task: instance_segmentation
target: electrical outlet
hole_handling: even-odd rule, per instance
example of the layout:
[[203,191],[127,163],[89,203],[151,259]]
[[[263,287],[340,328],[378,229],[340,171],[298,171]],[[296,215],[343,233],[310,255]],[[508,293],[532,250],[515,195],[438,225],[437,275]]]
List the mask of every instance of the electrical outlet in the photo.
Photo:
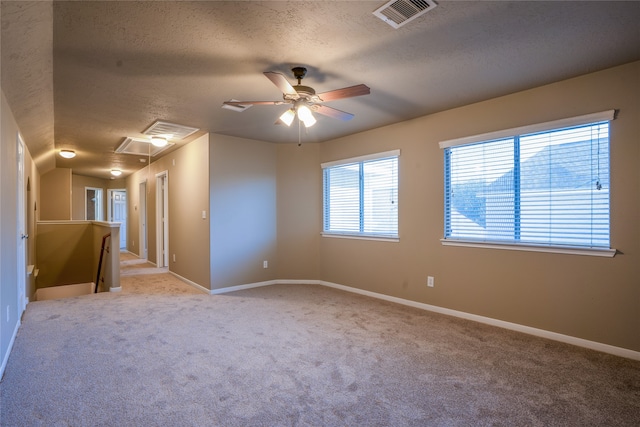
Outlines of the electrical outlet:
[[268,268],[268,262],[269,261],[265,260],[263,262],[263,268],[266,269]]
[[176,262],[176,256],[174,252],[173,257],[173,262]]
[[432,276],[428,276],[427,281],[427,286],[430,287],[434,287],[434,277]]

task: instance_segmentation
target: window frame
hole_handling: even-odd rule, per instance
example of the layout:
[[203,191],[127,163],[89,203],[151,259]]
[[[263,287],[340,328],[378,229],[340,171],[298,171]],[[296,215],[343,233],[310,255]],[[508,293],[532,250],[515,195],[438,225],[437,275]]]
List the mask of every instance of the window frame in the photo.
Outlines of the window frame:
[[[534,133],[544,132],[605,121],[614,121],[617,110],[608,110],[606,111],[519,127],[465,137],[442,141],[438,144],[442,150],[452,147],[492,141],[508,138],[512,138]],[[469,238],[448,238],[444,237],[440,239],[442,246],[455,246],[509,250],[543,252],[579,255],[585,255],[607,257],[613,257],[618,252],[610,246],[609,248],[601,247],[589,247],[554,244],[538,244],[494,241],[490,240],[476,240]],[[446,233],[446,212],[445,213],[445,223],[443,229]],[[444,166],[446,172],[446,155],[444,155]],[[609,199],[609,212],[611,212],[611,203]],[[447,197],[445,187],[444,201]],[[612,141],[609,136],[609,147]],[[609,237],[611,237],[611,231],[609,227]]]
[[[400,149],[387,151],[333,161],[321,163],[322,175],[322,229],[321,236],[326,237],[348,239],[368,240],[394,242],[399,242],[399,213],[398,211],[396,234],[383,234],[362,232],[331,231],[326,229],[326,219],[327,203],[326,196],[327,192],[325,186],[325,170],[335,167],[354,164],[359,164],[361,171],[365,163],[387,159],[396,158],[397,164],[396,200],[395,202],[399,207],[399,177]],[[360,182],[358,198],[362,200],[363,183]],[[359,220],[363,219],[362,212]],[[360,206],[361,211],[363,206]]]

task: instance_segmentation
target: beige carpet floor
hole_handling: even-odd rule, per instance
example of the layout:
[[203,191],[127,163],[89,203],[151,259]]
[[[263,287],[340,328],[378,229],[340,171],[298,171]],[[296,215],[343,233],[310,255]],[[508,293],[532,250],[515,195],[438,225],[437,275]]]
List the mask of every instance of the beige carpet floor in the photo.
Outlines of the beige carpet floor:
[[122,277],[122,292],[29,303],[0,387],[0,425],[5,426],[634,426],[640,425],[640,363],[622,358],[315,285],[277,285],[213,296],[202,293],[168,274]]

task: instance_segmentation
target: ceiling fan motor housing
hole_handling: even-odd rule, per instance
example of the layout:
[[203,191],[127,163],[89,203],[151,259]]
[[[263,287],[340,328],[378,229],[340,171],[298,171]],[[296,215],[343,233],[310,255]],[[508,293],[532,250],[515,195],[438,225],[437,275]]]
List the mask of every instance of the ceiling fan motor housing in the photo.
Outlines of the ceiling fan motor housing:
[[292,68],[292,70],[293,73],[295,78],[298,80],[298,84],[300,84],[300,81],[305,77],[307,70],[305,67],[296,67]]

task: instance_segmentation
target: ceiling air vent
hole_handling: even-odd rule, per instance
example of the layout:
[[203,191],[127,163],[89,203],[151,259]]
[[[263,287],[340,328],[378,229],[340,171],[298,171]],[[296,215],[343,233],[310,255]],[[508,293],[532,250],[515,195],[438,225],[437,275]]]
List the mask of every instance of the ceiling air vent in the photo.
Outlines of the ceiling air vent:
[[125,139],[115,151],[117,153],[129,154],[143,156],[149,156],[154,157],[161,152],[171,147],[175,143],[169,142],[166,146],[158,147],[150,143],[150,139],[127,137]]
[[162,121],[156,121],[142,133],[151,136],[162,136],[172,140],[181,140],[191,135],[200,129],[191,127]]
[[373,14],[396,29],[404,25],[414,19],[433,9],[437,6],[436,2],[432,0],[392,0],[373,12]]

